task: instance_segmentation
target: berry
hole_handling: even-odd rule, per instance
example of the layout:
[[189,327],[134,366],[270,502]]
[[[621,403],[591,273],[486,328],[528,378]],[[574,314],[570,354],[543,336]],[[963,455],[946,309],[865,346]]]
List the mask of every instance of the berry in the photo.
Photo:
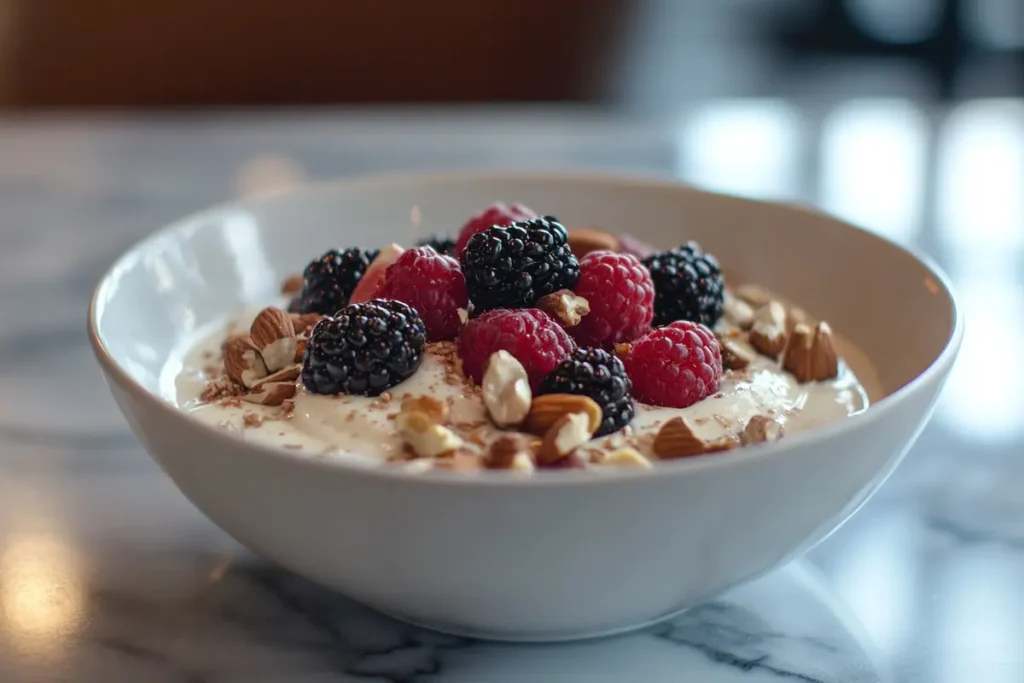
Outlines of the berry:
[[675,249],[653,254],[642,261],[649,270],[655,286],[655,311],[654,324],[659,327],[678,320],[687,320],[713,327],[723,313],[724,282],[718,262],[713,256],[704,254],[700,246],[693,241]]
[[456,242],[454,257],[460,257],[469,240],[475,234],[494,226],[505,226],[518,221],[530,220],[537,217],[536,212],[521,204],[506,205],[497,201],[481,213],[472,217],[461,229]]
[[581,322],[568,330],[579,345],[609,348],[616,343],[631,341],[649,331],[654,313],[655,289],[649,273],[636,257],[607,251],[597,251],[587,254],[580,262],[580,276],[574,292],[589,302],[590,312],[583,317]]
[[488,360],[493,353],[499,350],[505,350],[519,360],[529,376],[531,386],[536,392],[542,380],[576,347],[573,340],[555,320],[539,309],[497,309],[486,312],[470,321],[463,327],[458,340],[458,350],[463,366],[464,373],[480,384]]
[[622,429],[632,421],[635,411],[632,396],[632,384],[620,359],[606,350],[594,348],[579,348],[558,365],[544,380],[540,389],[540,394],[564,393],[589,396],[602,408],[603,420],[595,436],[603,436]]
[[354,289],[349,299],[349,303],[362,303],[379,298],[378,293],[383,286],[386,270],[404,251],[399,245],[393,243],[381,249],[370,264],[358,285]]
[[579,277],[579,263],[568,246],[566,229],[552,216],[514,223],[506,227],[491,227],[473,236],[462,253],[461,262],[471,300],[478,311],[500,308],[531,307],[542,296],[561,289],[573,289]]
[[718,391],[722,370],[721,348],[713,333],[704,325],[688,321],[680,321],[655,330],[633,343],[631,350],[625,361],[625,366],[633,385],[633,392],[637,400],[654,405],[684,409]]
[[439,254],[455,257],[455,239],[448,237],[436,236],[431,238],[418,241],[415,246],[430,246]]
[[402,301],[413,307],[419,314],[425,324],[428,342],[456,340],[461,326],[458,310],[468,308],[468,299],[465,281],[457,261],[453,258],[438,254],[431,246],[413,248],[402,253],[394,263],[387,267],[382,285],[378,293],[378,298]]
[[299,313],[317,313],[330,316],[347,305],[350,297],[371,263],[377,257],[378,251],[352,248],[342,251],[330,250],[317,259],[308,264],[303,273],[304,283],[298,298],[297,308]]
[[339,311],[336,316],[323,318],[313,329],[303,358],[302,381],[309,391],[319,394],[348,394],[376,396],[411,376],[418,368],[426,341],[425,327],[417,312],[405,303],[388,300],[374,300],[366,303],[351,304]]

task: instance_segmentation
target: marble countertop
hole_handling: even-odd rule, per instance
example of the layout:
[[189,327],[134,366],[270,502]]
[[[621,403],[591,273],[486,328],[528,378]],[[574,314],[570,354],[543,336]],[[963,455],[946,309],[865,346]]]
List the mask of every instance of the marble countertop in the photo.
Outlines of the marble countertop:
[[[0,681],[7,683],[66,681],[90,683],[426,682],[508,683],[588,681],[1018,683],[1024,681],[1024,478],[1024,361],[1012,354],[1024,331],[1024,102],[972,101],[941,112],[894,100],[855,100],[817,108],[754,100],[709,102],[667,120],[631,121],[583,109],[345,111],[0,118]],[[855,517],[806,558],[667,623],[627,637],[554,646],[499,645],[437,635],[392,622],[251,556],[193,510],[144,453],[106,392],[85,338],[84,314],[92,286],[123,248],[168,221],[222,199],[297,182],[366,172],[464,167],[602,167],[674,175],[709,186],[750,195],[813,202],[932,253],[955,279],[970,323],[962,357],[931,423],[901,469]]]

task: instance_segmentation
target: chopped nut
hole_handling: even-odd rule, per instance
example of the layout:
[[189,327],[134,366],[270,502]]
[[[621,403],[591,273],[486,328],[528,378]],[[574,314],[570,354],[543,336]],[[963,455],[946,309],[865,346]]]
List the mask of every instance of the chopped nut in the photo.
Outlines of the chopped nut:
[[536,307],[562,322],[565,327],[572,327],[578,325],[582,320],[583,316],[590,312],[590,306],[588,300],[567,289],[563,289],[547,295],[537,301]]
[[756,415],[749,420],[741,435],[741,445],[749,445],[766,442],[775,441],[782,437],[782,427],[778,422],[770,417],[761,415]]
[[587,414],[577,412],[564,415],[553,424],[544,436],[542,443],[537,455],[538,464],[551,465],[567,457],[577,448],[591,439],[595,431],[591,426]]
[[294,382],[265,382],[241,397],[245,401],[251,403],[269,406],[280,406],[285,400],[290,399],[295,395],[297,389]]
[[490,356],[482,380],[482,396],[484,404],[493,422],[500,427],[510,427],[520,425],[530,412],[532,394],[527,374],[521,363],[507,351],[499,350]]
[[420,396],[403,398],[400,410],[404,413],[416,412],[417,411],[425,414],[433,423],[442,425],[447,423],[449,416],[449,407],[447,403],[430,396]]
[[838,355],[834,345],[830,326],[822,321],[813,329],[801,323],[794,328],[791,342],[786,352],[783,367],[800,382],[822,381],[834,378],[838,375]]
[[280,293],[285,295],[296,294],[300,292],[304,284],[304,277],[300,274],[293,274],[285,279],[282,283]]
[[568,229],[568,243],[573,254],[577,258],[581,258],[590,252],[602,250],[619,251],[619,240],[616,236],[604,231],[591,228],[580,227]]
[[758,285],[752,285],[751,284],[738,286],[734,291],[736,296],[749,304],[756,309],[764,306],[772,301],[772,294],[766,289]]
[[790,307],[787,312],[787,330],[790,334],[797,324],[802,324],[814,328],[815,322],[811,316],[804,310],[798,307]]
[[248,336],[234,336],[229,338],[223,349],[223,360],[226,373],[230,379],[246,387],[252,387],[260,380],[268,375],[268,370],[261,355]]
[[433,461],[433,469],[446,470],[460,472],[472,472],[484,469],[484,460],[482,455],[473,451],[463,450],[457,450],[450,455]]
[[296,350],[293,362],[301,364],[304,359],[305,351],[308,345],[308,338],[303,337],[296,339]]
[[729,324],[742,330],[749,330],[753,324],[754,320],[754,308],[744,300],[735,296],[730,292],[726,290],[724,302],[723,317]]
[[491,469],[530,471],[534,470],[534,463],[530,445],[526,437],[519,435],[507,435],[499,438],[492,443],[488,451],[487,462],[487,467]]
[[453,452],[462,446],[463,442],[454,432],[432,420],[428,414],[417,410],[400,412],[396,420],[399,433],[409,448],[419,457],[432,458],[439,457],[446,453]]
[[464,308],[458,308],[457,312],[461,325],[465,325],[469,320],[469,311]]
[[297,313],[291,313],[290,316],[294,331],[297,336],[306,335],[324,316],[317,313],[309,313],[305,314]]
[[281,369],[261,379],[254,384],[253,388],[258,387],[267,382],[293,382],[298,379],[301,372],[301,365],[297,364],[292,364]]
[[817,381],[822,381],[836,378],[838,374],[838,353],[836,349],[831,328],[825,321],[816,324],[814,339],[812,346],[812,371]]
[[616,343],[614,346],[614,351],[617,356],[623,360],[629,356],[632,350],[632,344],[627,342],[620,343]]
[[594,400],[586,396],[570,394],[549,394],[535,397],[530,407],[529,412],[522,427],[525,432],[539,436],[546,436],[553,425],[566,415],[580,413],[586,415],[591,433],[596,432],[602,422],[602,409]]
[[778,301],[771,301],[756,310],[749,338],[751,345],[763,355],[776,359],[786,346],[786,313],[784,307]]
[[748,346],[735,339],[727,338],[721,338],[719,339],[724,369],[732,370],[740,370],[745,368],[756,359],[756,353]]
[[706,442],[695,435],[690,427],[682,417],[674,417],[666,422],[660,429],[654,440],[653,451],[660,459],[672,459],[725,450],[731,447],[731,442],[725,440],[717,442]]
[[254,345],[260,352],[269,371],[274,372],[295,361],[296,338],[293,324],[290,315],[278,307],[267,307],[257,315],[250,329],[250,336]]
[[647,469],[652,467],[651,462],[636,450],[629,447],[624,447],[611,452],[603,459],[603,464],[617,467]]

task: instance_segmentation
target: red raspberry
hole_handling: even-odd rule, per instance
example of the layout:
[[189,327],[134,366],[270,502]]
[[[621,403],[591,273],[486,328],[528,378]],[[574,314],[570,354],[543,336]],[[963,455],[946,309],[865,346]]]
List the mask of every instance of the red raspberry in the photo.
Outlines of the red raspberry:
[[468,308],[468,297],[465,280],[457,261],[451,257],[440,255],[431,247],[419,247],[404,251],[385,271],[384,281],[377,293],[378,298],[398,300],[410,305],[419,313],[425,324],[428,342],[455,340],[459,333],[460,323],[458,308]]
[[519,204],[506,205],[498,201],[481,213],[473,217],[462,227],[457,240],[454,252],[456,258],[460,257],[464,248],[473,235],[494,226],[506,226],[517,221],[533,219],[538,217],[536,213],[524,205]]
[[468,322],[463,328],[458,341],[458,349],[466,375],[481,383],[484,369],[491,354],[499,350],[505,350],[518,359],[528,374],[532,388],[536,391],[545,377],[567,356],[576,349],[572,339],[554,319],[538,309],[493,309]]
[[637,400],[649,404],[683,409],[718,391],[722,370],[721,349],[711,330],[702,324],[686,321],[677,321],[666,327],[657,329],[635,342],[624,362],[633,385],[633,393]]
[[574,293],[587,299],[591,309],[579,324],[568,329],[579,345],[609,348],[616,343],[629,342],[649,331],[654,312],[654,286],[648,270],[632,255],[615,253],[610,251],[595,251],[584,256],[580,262],[580,277]]

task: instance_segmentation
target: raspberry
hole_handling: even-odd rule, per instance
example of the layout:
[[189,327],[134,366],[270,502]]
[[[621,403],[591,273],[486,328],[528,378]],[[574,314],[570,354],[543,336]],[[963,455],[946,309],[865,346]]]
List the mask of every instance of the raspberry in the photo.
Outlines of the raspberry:
[[469,240],[474,234],[495,226],[506,226],[514,222],[527,220],[538,217],[536,213],[524,205],[517,203],[509,206],[501,202],[497,202],[478,215],[472,217],[462,228],[456,242],[454,255],[456,258],[460,257]]
[[625,360],[626,369],[633,383],[634,395],[639,401],[653,405],[677,408],[684,408],[704,399],[718,390],[722,369],[721,349],[711,330],[701,324],[688,321],[679,321],[655,330],[633,343],[631,351]]
[[342,251],[330,250],[317,259],[308,264],[303,273],[304,283],[295,307],[299,313],[319,313],[325,315],[332,315],[349,303],[349,298],[367,270],[371,262],[376,258],[378,251],[352,248]]
[[666,325],[677,320],[689,320],[713,327],[722,314],[724,302],[724,282],[718,262],[713,256],[705,254],[697,243],[690,242],[673,250],[653,254],[642,261],[649,270],[655,286],[655,312],[654,325],[659,326]]
[[579,263],[567,244],[567,230],[554,218],[549,216],[511,224],[506,227],[492,227],[476,234],[471,238],[460,258],[471,300],[478,311],[500,308],[531,308],[540,297],[561,289],[572,289],[576,285],[579,275]]
[[430,238],[421,240],[416,243],[416,246],[430,246],[438,253],[447,256],[455,256],[455,239],[449,237],[435,236]]
[[587,254],[580,262],[580,277],[574,293],[587,299],[591,309],[579,324],[568,329],[579,345],[609,348],[616,343],[631,341],[649,331],[654,313],[654,285],[647,270],[635,256],[607,251],[598,251]]
[[468,299],[465,281],[457,261],[451,257],[440,255],[430,246],[406,250],[386,270],[383,284],[377,293],[377,298],[402,301],[413,307],[424,321],[429,342],[456,340],[461,324],[457,309],[468,307]]
[[545,377],[569,354],[576,348],[573,340],[557,322],[542,311],[535,309],[495,309],[484,313],[468,322],[462,329],[458,342],[458,351],[462,361],[464,373],[480,384],[488,360],[493,352],[504,349],[518,359],[528,374],[532,388],[536,391]]
[[339,311],[335,317],[324,317],[313,329],[303,358],[302,381],[309,391],[319,394],[349,394],[377,396],[411,376],[419,366],[426,341],[425,327],[414,309],[399,301],[374,300],[366,303],[351,304]]
[[635,411],[631,392],[632,384],[620,359],[603,349],[589,348],[579,348],[558,365],[552,373],[547,376],[541,386],[540,394],[564,393],[589,396],[602,408],[602,422],[595,436],[603,436],[622,429],[632,421]]

